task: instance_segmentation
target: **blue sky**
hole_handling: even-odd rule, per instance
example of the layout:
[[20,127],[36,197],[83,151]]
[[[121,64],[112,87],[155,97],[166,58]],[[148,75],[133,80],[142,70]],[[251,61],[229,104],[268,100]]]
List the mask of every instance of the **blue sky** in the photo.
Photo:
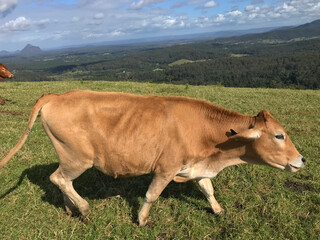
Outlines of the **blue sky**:
[[170,1],[164,0],[96,0],[0,0],[0,50],[14,51],[22,48],[28,43],[39,46],[43,49],[57,48],[65,46],[99,42],[149,37],[232,30],[294,25],[306,23],[320,18],[320,0],[287,0],[283,1],[277,0],[213,0],[174,0]]

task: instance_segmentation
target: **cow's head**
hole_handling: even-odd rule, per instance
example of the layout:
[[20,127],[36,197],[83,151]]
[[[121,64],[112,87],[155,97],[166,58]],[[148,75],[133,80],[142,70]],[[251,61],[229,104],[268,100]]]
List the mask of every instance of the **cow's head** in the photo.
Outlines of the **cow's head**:
[[242,157],[245,161],[258,164],[265,164],[277,168],[289,171],[294,172],[305,166],[306,160],[297,150],[281,125],[276,119],[274,119],[268,111],[262,110],[256,117],[256,122],[253,127],[242,132],[236,133],[234,130],[231,137],[234,141],[243,142],[246,146],[246,154]]
[[10,72],[6,66],[0,63],[0,79],[5,78],[12,78],[14,75]]

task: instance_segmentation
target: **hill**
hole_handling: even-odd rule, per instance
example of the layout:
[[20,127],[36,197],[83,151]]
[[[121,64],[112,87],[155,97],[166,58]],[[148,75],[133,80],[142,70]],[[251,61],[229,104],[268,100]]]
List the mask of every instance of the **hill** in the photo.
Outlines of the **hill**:
[[0,52],[0,56],[7,56],[11,54],[10,52],[3,50],[1,51]]
[[28,44],[18,53],[21,55],[28,56],[32,56],[37,55],[42,53],[42,49],[41,51],[40,47],[31,45],[32,44]]
[[279,40],[286,41],[294,39],[307,38],[320,37],[320,19],[314,21],[310,23],[308,23],[295,27],[288,28],[284,29],[274,30],[268,32],[253,34],[248,34],[240,36],[229,38],[224,38],[217,41],[220,41],[232,42],[241,41],[250,41],[273,40]]

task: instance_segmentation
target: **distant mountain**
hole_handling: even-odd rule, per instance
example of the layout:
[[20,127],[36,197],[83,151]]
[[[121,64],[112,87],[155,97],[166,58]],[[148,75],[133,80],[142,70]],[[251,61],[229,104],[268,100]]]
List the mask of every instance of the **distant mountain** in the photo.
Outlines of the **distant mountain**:
[[41,51],[40,47],[31,45],[32,44],[27,44],[19,53],[20,55],[29,56],[37,55],[42,53],[42,49]]
[[[226,38],[230,37],[239,36],[247,34],[255,34],[268,32],[272,30],[279,29],[276,27],[270,27],[266,28],[259,28],[240,30],[232,30],[226,31],[210,32],[198,34],[188,35],[185,36],[189,36],[195,39],[205,39],[222,38]],[[289,27],[285,27],[283,28],[287,28]]]
[[10,52],[3,50],[1,51],[0,52],[0,56],[7,56],[11,54]]
[[[91,43],[79,45],[71,45],[63,47],[61,49],[84,48],[99,46],[117,46],[130,45],[161,44],[161,42],[163,47],[168,46],[179,44],[188,44],[193,43],[215,39],[220,38],[225,38],[247,34],[267,32],[276,29],[280,29],[277,27],[269,27],[267,28],[258,28],[242,30],[234,30],[226,31],[210,32],[198,33],[178,35],[170,35],[154,37],[146,37],[142,38],[130,39],[111,41],[107,41],[95,43]],[[288,26],[283,28],[289,28]]]
[[242,30],[235,30],[225,31],[211,32],[199,33],[180,35],[175,35],[155,37],[149,37],[134,39],[119,40],[115,41],[110,41],[81,45],[67,46],[63,49],[72,48],[78,48],[99,46],[124,45],[135,45],[154,44],[158,44],[163,43],[163,47],[172,45],[181,44],[187,44],[210,40],[217,41],[229,42],[246,41],[258,41],[270,39],[284,40],[288,40],[296,38],[309,38],[313,37],[320,36],[320,20],[317,20],[310,23],[298,26],[286,26],[278,27],[258,28]]
[[299,38],[307,38],[320,37],[320,19],[309,23],[294,27],[288,27],[270,31],[269,32],[254,34],[248,34],[240,36],[229,38],[220,39],[223,41],[232,41],[230,42],[239,41],[252,41],[273,40],[281,40],[286,41]]

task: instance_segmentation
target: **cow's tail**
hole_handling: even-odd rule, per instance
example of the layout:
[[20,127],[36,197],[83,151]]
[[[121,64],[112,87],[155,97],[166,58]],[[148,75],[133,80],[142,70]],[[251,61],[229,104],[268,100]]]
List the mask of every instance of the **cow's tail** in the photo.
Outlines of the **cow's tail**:
[[12,148],[10,152],[8,154],[0,163],[0,168],[1,168],[18,152],[24,144],[30,132],[32,127],[33,127],[34,123],[37,118],[39,112],[44,105],[49,102],[50,98],[51,95],[43,95],[42,97],[38,99],[36,103],[33,107],[29,118],[27,126],[22,136],[19,141],[14,148]]

